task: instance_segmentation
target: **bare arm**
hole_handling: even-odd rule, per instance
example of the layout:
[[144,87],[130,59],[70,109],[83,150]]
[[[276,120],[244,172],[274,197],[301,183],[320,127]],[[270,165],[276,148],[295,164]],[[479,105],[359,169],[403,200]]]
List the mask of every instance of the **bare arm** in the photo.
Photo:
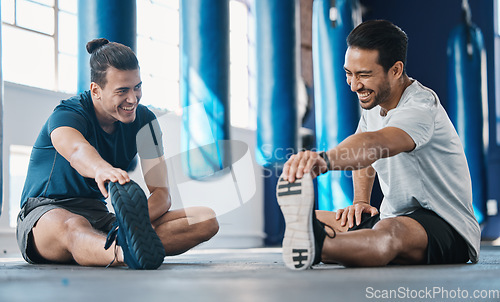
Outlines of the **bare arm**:
[[[393,156],[403,152],[410,151],[415,148],[415,144],[411,137],[401,129],[393,127],[386,127],[382,129],[374,132],[365,132],[353,134],[347,138],[336,147],[328,151],[327,154],[331,162],[331,166],[333,170],[358,170],[368,167],[377,160],[381,158]],[[301,178],[304,173],[312,172],[314,176],[327,171],[325,162],[316,152],[306,151],[294,155],[288,160],[283,169],[283,178],[292,182],[297,178]]]
[[85,177],[94,179],[104,197],[109,197],[105,186],[108,181],[124,184],[130,180],[127,172],[121,169],[113,167],[101,157],[97,151],[83,136],[78,130],[70,127],[59,127],[52,131],[51,136],[52,143],[58,153],[62,155],[79,174]]
[[378,159],[393,156],[403,152],[411,151],[415,148],[415,144],[412,138],[404,131],[395,127],[386,127],[380,130],[372,132],[363,132],[352,135],[347,138],[336,147],[328,151],[327,153],[332,163],[333,170],[353,170],[362,169],[368,167]]
[[376,172],[372,166],[368,166],[367,168],[356,170],[352,172],[353,179],[354,195],[353,203],[363,203],[370,204],[371,194],[375,178]]
[[[373,207],[369,204],[375,173],[371,164],[379,159],[396,155],[402,152],[407,152],[415,149],[415,144],[412,138],[404,131],[398,128],[392,127],[387,127],[374,132],[363,132],[354,134],[346,139],[336,147],[327,152],[330,164],[333,170],[353,170],[354,194],[355,195],[353,205],[337,211],[336,218],[341,221],[341,226],[353,227],[355,222],[359,225],[362,213],[370,213],[372,216],[378,213],[377,209]],[[285,165],[283,171],[283,177],[291,182],[297,178],[301,178],[304,173],[312,173],[314,177],[319,174],[327,172],[327,163],[316,152],[306,151],[293,155]]]
[[368,166],[367,168],[353,171],[353,176],[354,194],[353,205],[336,211],[336,219],[340,220],[341,226],[348,225],[349,228],[353,228],[354,224],[359,225],[361,222],[362,213],[370,213],[372,217],[377,214],[378,210],[374,207],[370,205],[371,194],[376,173],[376,172],[372,166]]
[[169,210],[171,206],[171,198],[169,190],[168,181],[167,166],[163,156],[155,159],[141,159],[141,165],[145,181],[150,193],[148,200],[149,213],[151,222],[155,221]]

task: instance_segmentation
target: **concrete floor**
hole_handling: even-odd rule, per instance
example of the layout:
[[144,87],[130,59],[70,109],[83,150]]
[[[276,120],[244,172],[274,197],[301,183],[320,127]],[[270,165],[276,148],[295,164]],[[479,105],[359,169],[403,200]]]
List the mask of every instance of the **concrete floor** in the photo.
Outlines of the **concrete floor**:
[[[164,263],[157,271],[135,271],[122,268],[92,268],[73,265],[30,265],[24,262],[19,253],[5,250],[0,257],[0,302],[23,301],[242,301],[395,301],[401,300],[416,301],[500,301],[500,247],[486,246],[482,247],[480,264],[421,266],[393,266],[381,268],[347,268],[336,265],[321,265],[312,270],[302,272],[290,271],[284,267],[279,248],[266,248],[235,250],[195,249],[183,255],[166,258]],[[0,253],[3,248],[0,240]]]

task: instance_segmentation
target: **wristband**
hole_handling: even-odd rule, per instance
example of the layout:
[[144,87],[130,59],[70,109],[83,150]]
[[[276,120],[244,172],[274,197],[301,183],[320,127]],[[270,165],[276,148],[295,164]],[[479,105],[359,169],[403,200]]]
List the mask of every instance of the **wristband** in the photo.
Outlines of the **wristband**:
[[324,160],[325,160],[325,161],[327,165],[327,171],[330,171],[331,169],[331,163],[328,157],[328,156],[325,151],[321,151],[323,152],[319,152],[319,156]]

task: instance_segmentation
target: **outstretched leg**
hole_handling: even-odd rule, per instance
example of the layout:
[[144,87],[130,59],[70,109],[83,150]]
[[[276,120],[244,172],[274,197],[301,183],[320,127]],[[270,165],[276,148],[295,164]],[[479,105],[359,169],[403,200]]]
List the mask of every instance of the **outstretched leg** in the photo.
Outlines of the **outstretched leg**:
[[[40,256],[49,261],[57,263],[69,263],[73,261],[83,266],[106,266],[114,260],[113,265],[124,265],[123,252],[120,246],[116,246],[116,241],[108,250],[104,249],[106,241],[106,235],[93,228],[86,218],[63,209],[58,208],[45,213],[38,221],[32,232],[34,250]],[[194,207],[181,210],[175,210],[167,212],[153,223],[153,227],[157,233],[163,244],[167,255],[175,255],[180,254],[213,237],[218,232],[218,224],[213,211],[208,208]]]
[[391,262],[405,264],[421,264],[425,259],[428,241],[426,230],[415,220],[408,217],[398,217],[381,220],[371,229],[367,229],[348,232],[346,226],[342,227],[336,219],[334,212],[314,211],[314,196],[312,180],[310,174],[304,174],[303,178],[297,180],[293,183],[279,179],[277,190],[277,198],[285,218],[286,228],[283,243],[283,258],[286,265],[292,269],[306,269],[321,261],[338,263],[348,266],[383,266]]
[[409,264],[420,264],[424,262],[426,254],[427,244],[427,234],[425,230],[418,222],[411,218],[407,217],[396,217],[381,220],[375,225],[373,229],[366,229],[347,232],[337,233],[334,238],[325,237],[322,252],[322,260],[326,262],[336,262],[348,266],[382,266],[390,263]]
[[106,235],[93,228],[86,218],[63,209],[58,208],[49,211],[42,216],[32,230],[32,234],[34,249],[40,256],[49,261],[59,263],[68,263],[74,261],[80,265],[91,266],[107,266],[115,257],[115,251],[117,259],[114,265],[118,265],[124,260],[120,249],[113,248],[105,250]]
[[376,223],[373,229],[364,229],[347,232],[347,226],[342,227],[339,220],[336,220],[336,213],[327,211],[316,211],[317,219],[326,225],[325,231],[336,238],[329,238],[329,236],[325,236],[322,253],[322,261],[326,263],[341,263],[347,266],[377,266],[384,265],[390,262],[404,264],[418,264],[422,262],[425,257],[427,245],[427,234],[425,230],[418,222],[411,218],[407,217],[398,217],[385,219]]

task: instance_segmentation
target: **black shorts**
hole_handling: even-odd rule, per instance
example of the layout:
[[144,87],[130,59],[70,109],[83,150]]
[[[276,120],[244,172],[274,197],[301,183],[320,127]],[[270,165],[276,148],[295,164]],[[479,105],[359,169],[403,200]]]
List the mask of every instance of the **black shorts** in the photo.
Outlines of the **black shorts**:
[[[446,264],[465,263],[469,261],[468,246],[463,237],[450,225],[433,211],[427,210],[422,208],[417,210],[412,213],[403,216],[410,217],[419,223],[426,231],[428,240],[426,264]],[[359,225],[349,229],[348,231],[373,228],[376,223],[381,220],[378,214],[372,217],[365,212],[362,216],[362,221]]]
[[105,204],[100,200],[84,198],[52,199],[39,197],[37,198],[29,198],[22,208],[18,216],[17,223],[17,228],[16,232],[18,244],[23,257],[28,263],[51,263],[39,255],[34,248],[33,243],[32,230],[40,218],[49,211],[57,208],[61,208],[86,218],[95,229],[107,234],[111,229],[112,225],[116,218],[114,214],[109,212]]

